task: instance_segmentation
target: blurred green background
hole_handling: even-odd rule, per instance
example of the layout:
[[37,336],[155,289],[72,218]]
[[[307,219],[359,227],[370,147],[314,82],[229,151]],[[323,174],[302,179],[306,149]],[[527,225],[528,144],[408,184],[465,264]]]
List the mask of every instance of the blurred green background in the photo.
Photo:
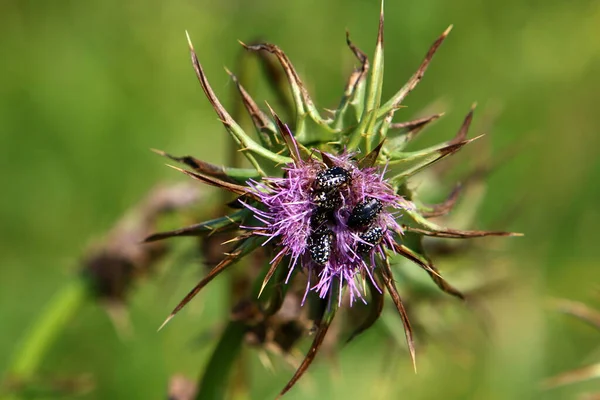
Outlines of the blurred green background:
[[[1,238],[0,243],[0,372],[7,367],[16,344],[49,302],[78,269],[81,254],[156,182],[185,180],[149,151],[150,147],[222,163],[227,136],[205,98],[190,65],[184,30],[188,30],[215,91],[230,105],[231,84],[222,66],[233,68],[240,48],[237,42],[261,37],[284,48],[322,108],[336,105],[353,59],[344,42],[344,31],[349,28],[354,42],[371,55],[377,30],[378,1],[365,0],[276,2],[272,1],[65,1],[10,1],[0,4],[0,177],[4,195],[0,197]],[[540,393],[537,388],[544,377],[598,361],[598,331],[576,320],[546,310],[546,300],[551,297],[575,299],[599,307],[600,270],[597,266],[600,181],[600,1],[529,1],[425,0],[386,2],[386,55],[385,94],[392,95],[416,69],[431,42],[451,23],[455,26],[418,88],[408,97],[406,118],[440,98],[448,113],[423,139],[423,144],[452,137],[472,102],[479,102],[479,117],[490,103],[501,110],[489,135],[494,155],[514,145],[520,151],[490,177],[488,193],[476,228],[492,229],[509,207],[518,207],[510,226],[497,227],[526,233],[524,238],[495,239],[494,243],[505,241],[496,256],[508,259],[516,274],[519,295],[501,296],[489,308],[496,322],[490,334],[472,343],[473,358],[459,364],[444,347],[429,346],[420,356],[420,374],[414,375],[403,352],[392,367],[376,329],[342,350],[336,373],[324,357],[309,370],[306,383],[295,388],[287,398],[467,398],[490,399],[571,398],[600,389],[600,382],[594,381]],[[199,336],[227,310],[218,282],[198,301],[158,335],[155,329],[198,276],[198,271],[177,284],[150,278],[129,297],[135,337],[121,341],[100,306],[83,306],[41,365],[40,374],[62,377],[89,372],[96,386],[81,399],[164,399],[169,375],[179,371],[195,378],[216,341]],[[254,363],[251,398],[272,398],[293,373],[281,363],[274,374]]]

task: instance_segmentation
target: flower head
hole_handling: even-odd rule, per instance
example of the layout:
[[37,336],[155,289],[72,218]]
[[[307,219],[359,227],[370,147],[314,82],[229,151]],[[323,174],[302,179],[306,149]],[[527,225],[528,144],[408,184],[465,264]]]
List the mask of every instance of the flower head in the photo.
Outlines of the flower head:
[[[365,301],[365,293],[361,293],[360,280],[367,276],[377,288],[377,284],[373,277],[376,256],[386,257],[385,247],[392,249],[397,236],[402,234],[402,229],[396,219],[401,210],[413,207],[411,203],[400,197],[384,179],[384,171],[372,166],[360,168],[352,153],[344,153],[338,156],[323,152],[323,157],[330,165],[311,156],[307,161],[301,159],[285,167],[284,177],[248,182],[261,203],[261,208],[245,204],[263,225],[259,227],[245,227],[269,238],[264,244],[273,242],[279,250],[272,262],[288,255],[290,261],[286,283],[297,265],[307,272],[307,291],[313,289],[324,299],[331,291],[333,282],[348,287],[351,305],[357,297]],[[311,277],[318,277],[318,282],[311,287]],[[338,291],[339,304],[342,298],[342,289]]]
[[342,300],[344,293],[348,293],[349,303],[373,300],[374,316],[357,328],[355,334],[362,332],[374,323],[381,311],[384,290],[388,292],[402,319],[413,364],[415,353],[411,326],[393,278],[392,268],[397,256],[405,257],[424,269],[441,290],[463,299],[461,292],[446,282],[424,252],[421,241],[424,236],[459,238],[512,234],[504,232],[464,231],[441,227],[428,218],[449,212],[457,197],[454,192],[444,204],[433,206],[424,205],[406,183],[411,176],[457,151],[475,139],[466,139],[473,114],[471,109],[454,138],[439,145],[416,151],[406,151],[405,146],[440,114],[405,122],[393,122],[402,102],[421,80],[434,54],[450,32],[450,27],[434,42],[416,72],[402,88],[386,102],[382,100],[383,72],[383,14],[382,10],[373,62],[347,38],[348,45],[361,64],[350,75],[339,106],[330,119],[321,116],[287,56],[278,46],[266,43],[243,46],[260,56],[269,53],[279,62],[291,89],[294,118],[285,125],[270,107],[268,112],[262,111],[234,75],[230,73],[256,129],[254,137],[245,132],[223,107],[211,87],[190,41],[192,62],[201,86],[220,119],[252,166],[248,169],[220,167],[189,157],[176,157],[160,153],[187,166],[192,170],[177,169],[197,180],[238,194],[237,210],[224,217],[174,231],[155,234],[145,240],[150,241],[176,236],[202,235],[225,231],[236,232],[235,246],[180,303],[165,322],[169,320],[207,284],[225,269],[257,248],[269,248],[274,255],[266,265],[257,292],[260,296],[269,287],[276,287],[265,313],[275,313],[282,303],[286,285],[294,275],[307,281],[303,301],[314,299],[326,305],[316,322],[317,329],[311,350],[282,393],[286,392],[300,377],[312,361]]

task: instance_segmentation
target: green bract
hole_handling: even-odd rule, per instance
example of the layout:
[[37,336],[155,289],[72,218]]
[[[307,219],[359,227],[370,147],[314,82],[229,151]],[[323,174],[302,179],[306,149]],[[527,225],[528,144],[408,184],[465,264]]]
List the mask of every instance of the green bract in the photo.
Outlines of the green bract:
[[[407,122],[394,122],[395,114],[406,97],[419,83],[435,53],[450,32],[451,26],[433,43],[421,64],[408,82],[389,99],[382,99],[384,67],[383,13],[382,9],[374,55],[372,61],[347,38],[347,44],[361,64],[350,75],[338,107],[325,118],[318,110],[289,59],[278,46],[266,43],[243,45],[247,51],[269,54],[277,60],[285,75],[293,100],[293,118],[284,124],[270,107],[265,111],[260,108],[233,73],[228,71],[252,120],[255,133],[246,132],[221,104],[211,87],[188,36],[192,63],[203,90],[218,116],[253,168],[249,169],[228,168],[214,165],[189,157],[175,157],[163,152],[159,153],[187,166],[190,170],[178,169],[194,179],[225,189],[239,196],[236,210],[227,216],[173,231],[155,234],[145,240],[152,241],[177,236],[199,236],[217,233],[230,233],[234,247],[179,304],[167,319],[166,323],[207,284],[228,267],[262,246],[273,249],[276,256],[262,266],[263,271],[254,286],[259,311],[265,319],[276,313],[281,306],[288,290],[288,279],[297,271],[287,271],[283,266],[289,264],[289,254],[278,249],[277,235],[268,231],[268,221],[274,214],[264,208],[269,201],[269,185],[278,185],[284,193],[286,175],[293,167],[304,180],[314,178],[314,170],[343,166],[357,175],[375,176],[377,170],[386,170],[385,185],[390,191],[389,198],[402,198],[414,206],[402,207],[402,220],[378,228],[384,230],[394,226],[392,233],[386,233],[386,247],[375,244],[379,253],[372,250],[373,278],[362,280],[363,290],[370,293],[370,314],[355,330],[351,338],[369,328],[381,315],[384,300],[383,289],[388,291],[402,319],[413,364],[415,355],[412,330],[392,273],[392,266],[400,255],[424,269],[441,290],[462,299],[462,293],[445,281],[424,251],[422,244],[423,237],[462,238],[516,235],[508,232],[469,231],[450,229],[432,222],[430,218],[448,213],[456,201],[458,192],[454,191],[444,203],[434,206],[421,205],[407,186],[407,180],[420,171],[457,151],[475,139],[466,139],[473,115],[473,108],[467,115],[455,136],[447,142],[417,151],[404,151],[406,147],[421,130],[442,115],[437,114]],[[285,393],[300,377],[312,361],[341,302],[331,300],[342,296],[344,281],[330,285],[331,290],[326,301],[316,320],[316,331],[311,350],[281,394]],[[229,352],[226,356],[217,353],[228,347],[220,343],[213,358],[233,359]],[[228,337],[243,337],[232,333],[240,323],[226,330]],[[348,232],[345,224],[337,225],[338,232]],[[202,380],[213,389],[212,378]],[[208,397],[211,389],[201,388]],[[296,254],[292,262],[293,266],[300,257]]]

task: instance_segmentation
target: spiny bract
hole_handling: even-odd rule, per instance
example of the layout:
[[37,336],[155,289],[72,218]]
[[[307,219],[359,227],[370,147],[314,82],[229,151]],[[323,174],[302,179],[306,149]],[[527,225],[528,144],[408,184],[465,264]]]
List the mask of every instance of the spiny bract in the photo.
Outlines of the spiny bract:
[[[347,38],[347,44],[361,64],[350,75],[339,105],[330,118],[323,117],[315,106],[289,59],[279,47],[266,43],[243,46],[249,51],[273,55],[281,65],[290,87],[295,109],[294,120],[284,124],[272,109],[267,113],[260,109],[235,76],[230,73],[256,128],[256,134],[252,136],[243,130],[224,108],[210,86],[188,36],[192,62],[202,88],[227,130],[233,137],[253,168],[247,169],[220,167],[189,157],[176,157],[160,153],[191,168],[181,171],[193,178],[235,193],[243,207],[227,216],[174,231],[155,234],[145,240],[150,241],[176,236],[192,236],[224,231],[239,231],[234,249],[184,298],[167,319],[166,323],[210,281],[229,266],[259,247],[271,248],[274,255],[265,269],[260,294],[272,278],[282,287],[300,271],[306,281],[305,299],[312,290],[327,301],[327,308],[316,323],[317,329],[311,351],[281,394],[295,383],[313,360],[346,290],[351,304],[357,299],[367,302],[367,287],[372,298],[388,291],[402,318],[413,364],[415,353],[411,327],[393,278],[391,267],[396,255],[404,256],[424,269],[442,290],[460,298],[462,294],[447,283],[423,252],[420,241],[424,235],[451,238],[512,235],[504,232],[460,231],[438,226],[427,217],[449,211],[456,196],[439,206],[427,207],[415,201],[406,183],[411,176],[460,149],[472,140],[466,139],[473,112],[469,112],[455,137],[445,143],[418,151],[408,152],[403,149],[416,134],[441,115],[434,115],[407,122],[392,122],[404,99],[420,81],[434,54],[450,32],[451,26],[434,42],[416,72],[402,88],[386,101],[382,102],[383,66],[383,13],[382,9],[373,62]],[[403,241],[407,231],[419,240]],[[358,334],[371,326],[374,320],[356,330]]]

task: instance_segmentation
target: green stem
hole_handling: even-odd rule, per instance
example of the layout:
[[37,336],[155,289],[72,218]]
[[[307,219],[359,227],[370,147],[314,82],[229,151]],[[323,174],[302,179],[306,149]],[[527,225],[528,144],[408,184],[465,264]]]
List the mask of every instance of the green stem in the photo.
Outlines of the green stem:
[[230,321],[222,335],[203,373],[197,395],[195,400],[211,400],[224,399],[227,393],[229,376],[235,361],[242,346],[242,341],[246,330],[245,323],[238,321]]
[[72,280],[59,292],[52,299],[36,322],[31,326],[17,348],[7,371],[7,378],[11,381],[19,384],[28,382],[33,378],[39,366],[47,352],[65,326],[83,303],[87,297],[88,288],[82,279],[77,278]]
[[[243,341],[247,326],[243,321],[229,321],[223,333],[204,370],[201,375],[196,400],[221,400],[226,398],[228,388],[233,387],[229,382],[231,374],[238,356],[242,349]],[[262,284],[262,275],[259,275],[253,283],[251,292],[255,300]]]

